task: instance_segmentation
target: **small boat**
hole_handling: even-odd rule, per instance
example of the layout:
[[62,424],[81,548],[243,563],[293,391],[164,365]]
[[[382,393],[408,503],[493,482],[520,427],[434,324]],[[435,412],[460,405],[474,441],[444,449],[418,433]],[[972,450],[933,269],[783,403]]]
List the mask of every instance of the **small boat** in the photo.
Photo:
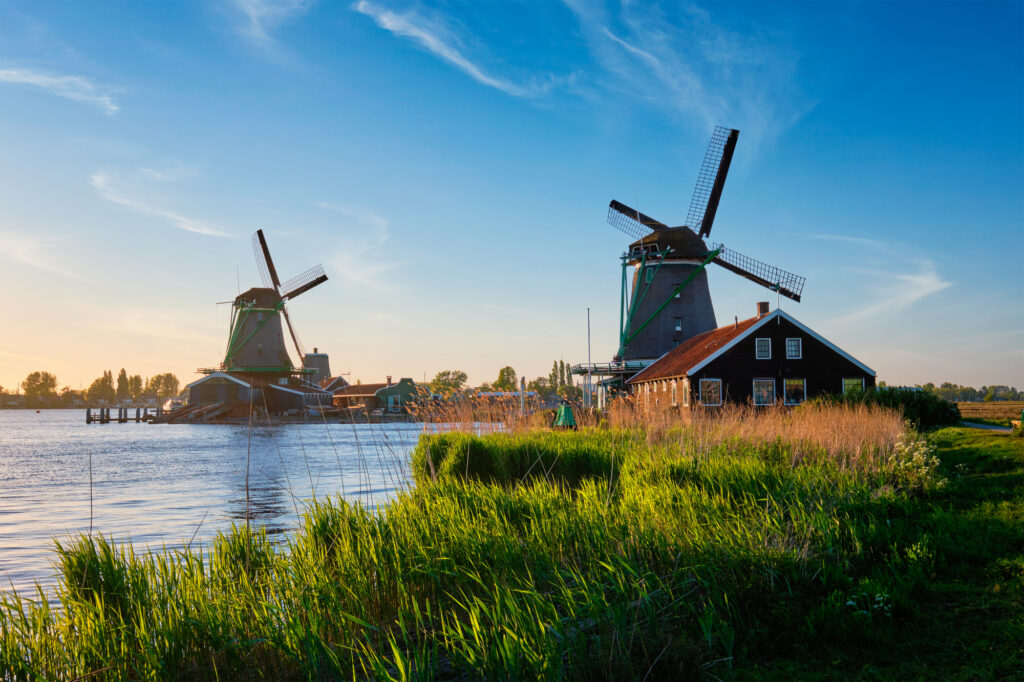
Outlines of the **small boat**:
[[182,408],[185,404],[183,400],[179,398],[170,398],[165,402],[163,406],[163,410],[167,411],[171,411],[176,410]]

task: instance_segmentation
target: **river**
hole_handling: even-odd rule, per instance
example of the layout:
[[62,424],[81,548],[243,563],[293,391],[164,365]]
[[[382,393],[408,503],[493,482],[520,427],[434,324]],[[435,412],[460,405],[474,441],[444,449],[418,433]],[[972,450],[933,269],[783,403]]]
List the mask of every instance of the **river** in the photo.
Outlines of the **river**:
[[295,528],[305,505],[314,498],[338,495],[368,505],[382,504],[410,482],[409,454],[423,428],[418,424],[291,424],[272,427],[215,425],[85,424],[84,410],[0,410],[0,588],[28,595],[37,581],[47,589],[55,583],[53,541],[91,531],[119,541],[131,541],[136,551],[203,544],[235,523],[244,525],[247,507],[251,521],[279,538]]

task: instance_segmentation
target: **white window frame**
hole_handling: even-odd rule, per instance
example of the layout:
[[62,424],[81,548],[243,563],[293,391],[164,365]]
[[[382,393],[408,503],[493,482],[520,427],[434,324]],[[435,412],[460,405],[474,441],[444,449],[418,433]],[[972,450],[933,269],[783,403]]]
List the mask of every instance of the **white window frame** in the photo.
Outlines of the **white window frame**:
[[[771,360],[771,338],[767,337],[759,337],[755,339],[755,359],[760,360]],[[766,342],[768,350],[766,356],[762,356],[760,353],[760,346],[762,341]]]
[[[776,380],[771,377],[761,377],[752,379],[752,398],[754,406],[769,406],[777,403]],[[767,403],[761,403],[757,402],[758,395],[756,385],[759,382],[771,382],[772,386],[772,401]]]
[[865,382],[863,377],[844,377],[841,382],[841,394],[844,395],[847,393],[846,384],[847,380],[860,380],[860,390],[863,391]]
[[690,407],[690,384],[688,379],[683,379],[683,407]]
[[[802,338],[798,337],[790,337],[786,339],[786,359],[802,359]],[[791,355],[790,352],[790,342],[794,341],[796,342],[796,353]]]
[[671,384],[671,404],[674,408],[678,406],[678,402],[677,381],[672,379]]
[[675,292],[674,297],[676,299],[680,299],[681,297],[681,289],[678,288],[683,284],[680,282],[674,284],[674,288]]
[[[721,406],[723,398],[722,391],[722,380],[717,378],[700,378],[699,383],[700,401],[702,405],[709,406]],[[709,403],[704,400],[703,383],[706,382],[717,382],[719,388],[718,392],[719,402],[715,403]]]
[[681,317],[677,317],[673,319],[675,320],[675,325],[674,327],[675,331],[680,332],[682,331],[683,324],[683,320]]
[[[785,405],[798,405],[807,400],[806,378],[798,379],[794,377],[788,377],[783,379],[783,396]],[[790,402],[788,398],[788,391],[786,387],[786,381],[801,381],[803,385],[803,399],[799,402]]]

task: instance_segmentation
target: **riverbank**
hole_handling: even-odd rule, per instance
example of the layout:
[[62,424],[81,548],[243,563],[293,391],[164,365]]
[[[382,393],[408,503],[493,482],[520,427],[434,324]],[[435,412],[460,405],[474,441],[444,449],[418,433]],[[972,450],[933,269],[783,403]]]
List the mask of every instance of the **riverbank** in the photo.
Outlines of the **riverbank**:
[[66,544],[60,553],[62,611],[11,599],[0,612],[0,666],[14,678],[58,678],[97,673],[92,680],[148,677],[214,679],[282,678],[469,679],[690,679],[710,675],[725,679],[890,678],[1003,679],[1021,674],[1023,627],[1019,617],[1024,586],[1024,439],[961,428],[931,433],[929,446],[883,409],[817,408],[787,414],[743,413],[684,426],[640,421],[631,426],[561,433],[539,430],[474,437],[461,432],[426,435],[412,454],[416,489],[398,494],[384,513],[337,501],[319,501],[285,547],[239,529],[205,548],[142,556],[100,539]]

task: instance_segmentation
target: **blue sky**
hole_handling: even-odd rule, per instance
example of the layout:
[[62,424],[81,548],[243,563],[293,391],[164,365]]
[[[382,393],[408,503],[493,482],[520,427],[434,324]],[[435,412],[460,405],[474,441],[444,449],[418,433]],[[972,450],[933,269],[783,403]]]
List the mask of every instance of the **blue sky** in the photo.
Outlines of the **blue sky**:
[[[230,306],[215,305],[258,283],[248,236],[261,226],[285,278],[322,261],[331,280],[291,306],[302,341],[330,353],[333,367],[365,382],[463,368],[475,383],[493,379],[505,363],[530,377],[546,373],[553,359],[586,360],[586,307],[591,307],[594,360],[608,359],[616,349],[618,256],[628,240],[604,222],[609,199],[616,198],[672,225],[683,222],[708,138],[717,123],[742,131],[712,237],[740,252],[807,276],[804,302],[782,307],[877,370],[890,383],[1024,384],[1024,5],[1017,3],[689,3],[489,2],[399,3],[386,0],[199,0],[181,3],[6,1],[0,5],[0,282],[7,294],[0,346],[0,384],[11,388],[31,370],[46,369],[77,389],[108,367],[146,375],[171,369],[186,381],[222,358]],[[715,267],[709,277],[719,323],[750,316],[769,292]]]

